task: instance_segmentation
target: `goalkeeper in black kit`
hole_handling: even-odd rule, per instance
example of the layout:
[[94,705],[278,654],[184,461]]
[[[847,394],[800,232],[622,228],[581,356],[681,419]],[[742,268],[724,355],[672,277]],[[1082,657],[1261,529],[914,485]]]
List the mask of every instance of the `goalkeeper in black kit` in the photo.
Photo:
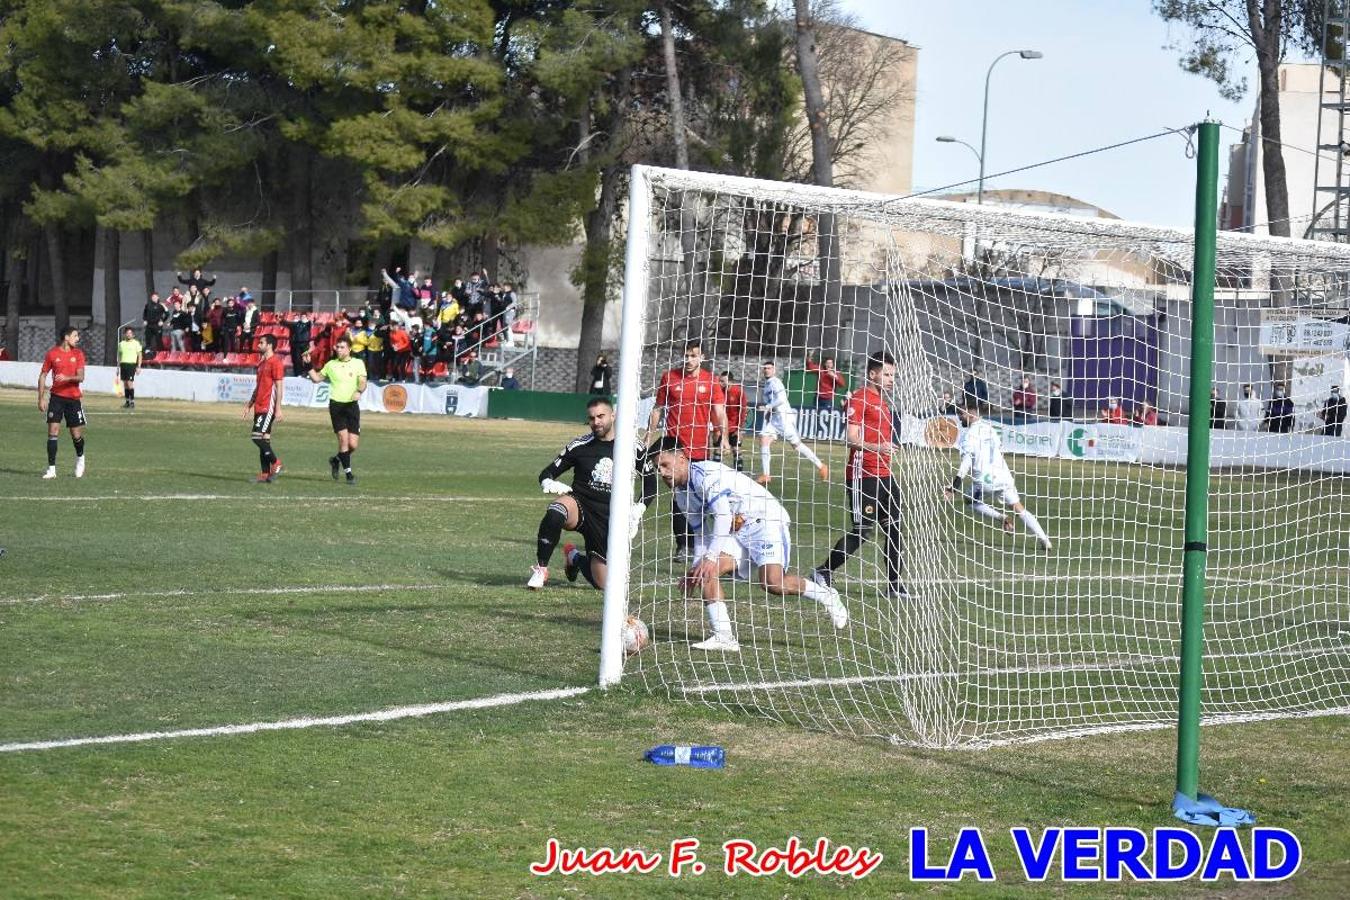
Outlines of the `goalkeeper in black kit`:
[[[587,404],[587,415],[590,433],[571,441],[538,476],[543,492],[555,495],[538,527],[537,563],[533,567],[526,586],[534,591],[544,587],[548,578],[548,564],[565,528],[583,535],[584,551],[569,543],[564,546],[565,576],[572,582],[581,574],[594,588],[603,589],[605,583],[607,542],[614,468],[615,419],[613,406],[606,398],[596,397]],[[632,511],[631,526],[634,532],[646,508],[657,495],[656,472],[640,445],[634,451],[642,481],[641,494]],[[569,470],[574,470],[571,486],[556,479]]]

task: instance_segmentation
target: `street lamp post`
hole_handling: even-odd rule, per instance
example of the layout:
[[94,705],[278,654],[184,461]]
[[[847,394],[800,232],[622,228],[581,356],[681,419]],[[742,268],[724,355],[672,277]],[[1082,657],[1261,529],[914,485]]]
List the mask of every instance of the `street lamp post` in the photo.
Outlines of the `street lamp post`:
[[984,165],[986,150],[990,82],[994,68],[1000,60],[1008,56],[1017,55],[1024,59],[1039,59],[1043,57],[1043,53],[1036,50],[1012,50],[1001,54],[992,61],[986,75],[981,133],[981,144],[978,154],[980,166],[977,193],[977,204],[982,204],[984,185]]
[[967,142],[950,135],[941,135],[935,138],[937,142],[948,143],[954,143],[962,145],[969,149],[978,161],[982,161],[982,157],[980,153],[974,146]]

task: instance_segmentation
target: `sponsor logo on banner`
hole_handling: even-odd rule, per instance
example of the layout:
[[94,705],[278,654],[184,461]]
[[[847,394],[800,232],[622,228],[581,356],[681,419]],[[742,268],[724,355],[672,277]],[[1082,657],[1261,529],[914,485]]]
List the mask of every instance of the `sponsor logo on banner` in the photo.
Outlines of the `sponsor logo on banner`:
[[228,375],[220,375],[217,382],[216,394],[219,402],[245,402],[253,392],[256,379],[252,376]]
[[1064,442],[1070,458],[1128,461],[1138,461],[1140,453],[1140,430],[1129,426],[1117,425],[1089,426],[1070,426]]
[[445,395],[444,406],[445,415],[455,415],[459,404],[459,395],[453,390],[448,390]]
[[813,441],[845,441],[846,427],[844,414],[837,409],[795,408],[797,430],[804,440]]
[[402,385],[392,384],[383,388],[382,399],[385,410],[390,413],[399,413],[404,411],[407,406],[408,398],[406,389]]
[[1005,452],[1049,457],[1058,455],[1061,429],[1057,423],[1036,423],[1018,426],[1011,426],[1000,423],[993,423],[1001,438]]
[[1262,310],[1259,338],[1261,352],[1272,355],[1285,354],[1323,354],[1350,349],[1350,323],[1317,318],[1304,313],[1291,310]]
[[326,382],[315,385],[312,406],[325,406],[329,403],[331,395],[331,386]]
[[924,441],[927,446],[940,449],[948,449],[953,447],[957,444],[960,434],[960,429],[956,422],[945,416],[938,416],[928,420],[924,429]]

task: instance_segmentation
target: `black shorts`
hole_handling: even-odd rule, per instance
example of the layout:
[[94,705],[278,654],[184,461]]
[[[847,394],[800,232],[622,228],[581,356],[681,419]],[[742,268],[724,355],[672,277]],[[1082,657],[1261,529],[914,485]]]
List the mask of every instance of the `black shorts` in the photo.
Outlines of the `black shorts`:
[[849,514],[855,527],[864,528],[899,520],[900,512],[900,501],[898,488],[893,476],[862,476],[849,479],[847,495]]
[[606,558],[607,550],[609,517],[607,508],[603,509],[577,500],[579,522],[574,530],[582,536],[587,554],[603,562]]
[[330,401],[329,406],[330,419],[334,433],[345,431],[355,435],[360,435],[360,410],[358,401],[342,402]]
[[258,412],[255,406],[255,415],[253,419],[252,434],[259,435],[270,434],[274,423],[275,417],[274,411],[267,410],[262,412]]
[[60,423],[63,419],[68,428],[83,427],[86,423],[81,400],[66,398],[54,395],[49,395],[46,416],[46,420],[48,424]]
[[137,369],[136,363],[119,363],[120,380],[124,382],[129,382],[134,381]]

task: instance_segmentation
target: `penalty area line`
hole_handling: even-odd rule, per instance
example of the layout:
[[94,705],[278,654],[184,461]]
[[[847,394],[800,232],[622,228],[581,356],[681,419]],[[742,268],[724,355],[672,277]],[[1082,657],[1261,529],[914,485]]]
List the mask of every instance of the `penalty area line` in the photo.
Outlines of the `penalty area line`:
[[370,722],[382,722],[421,717],[450,712],[509,706],[531,701],[565,699],[589,692],[591,687],[571,687],[541,691],[504,694],[458,701],[398,707],[363,713],[323,717],[305,717],[267,722],[259,722],[177,730],[0,744],[0,754],[96,745],[134,743],[193,737],[209,737],[339,726]]

